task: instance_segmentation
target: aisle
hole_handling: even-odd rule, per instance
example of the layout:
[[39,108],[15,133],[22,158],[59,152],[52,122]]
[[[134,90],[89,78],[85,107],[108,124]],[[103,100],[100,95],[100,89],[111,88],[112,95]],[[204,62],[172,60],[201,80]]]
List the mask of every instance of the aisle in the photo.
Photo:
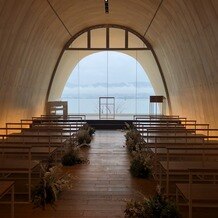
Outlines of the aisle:
[[153,195],[155,188],[154,182],[140,179],[133,179],[129,172],[129,159],[125,146],[124,148],[125,142],[124,133],[120,131],[96,131],[96,133],[89,149],[87,149],[87,154],[90,164],[86,165],[79,165],[68,168],[69,170],[75,177],[74,182],[75,184],[73,190],[64,192],[57,203],[57,208],[54,210],[48,207],[44,212],[38,209],[32,209],[32,205],[15,205],[15,217],[18,218],[28,217],[35,218],[73,218],[71,217],[80,218],[78,217],[101,218],[124,217],[125,199],[140,195],[138,191],[146,193],[148,195]]
[[76,217],[124,217],[123,213],[125,206],[125,200],[137,195],[139,190],[143,191],[143,189],[150,190],[151,195],[155,188],[153,182],[137,179],[132,179],[128,169],[129,169],[129,158],[126,150],[124,146],[125,142],[124,133],[120,131],[97,131],[90,148],[88,158],[90,161],[89,165],[78,166],[71,171],[78,177],[75,190],[65,194],[62,199],[66,204],[70,203],[72,215]]

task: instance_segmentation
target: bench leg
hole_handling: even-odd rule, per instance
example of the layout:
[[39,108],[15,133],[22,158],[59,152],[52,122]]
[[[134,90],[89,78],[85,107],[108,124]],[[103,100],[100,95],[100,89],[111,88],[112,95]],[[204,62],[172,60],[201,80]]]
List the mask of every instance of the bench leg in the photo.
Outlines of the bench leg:
[[14,186],[13,184],[11,191],[11,217],[14,218]]
[[28,175],[28,190],[29,194],[28,199],[29,197],[29,204],[31,201],[31,170]]
[[189,218],[192,218],[192,203],[190,199],[189,200]]
[[169,171],[167,171],[167,173],[166,178],[167,176],[166,181],[167,179],[166,184],[166,189],[167,197],[169,197]]
[[179,195],[177,187],[176,189],[176,202],[177,206],[179,202]]

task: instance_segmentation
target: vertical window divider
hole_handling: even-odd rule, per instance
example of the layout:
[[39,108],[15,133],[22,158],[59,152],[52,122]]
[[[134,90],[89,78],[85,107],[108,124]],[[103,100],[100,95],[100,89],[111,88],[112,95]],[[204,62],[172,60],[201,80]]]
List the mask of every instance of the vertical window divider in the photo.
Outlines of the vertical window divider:
[[138,89],[137,91],[138,85],[138,74],[137,76],[138,70],[138,60],[137,62],[138,58],[138,54],[136,49],[136,59],[135,57],[136,62],[134,63],[136,63],[135,70],[136,71],[135,74],[136,72],[135,77],[135,113],[137,116],[137,102],[138,104],[137,98],[138,92],[137,94]]

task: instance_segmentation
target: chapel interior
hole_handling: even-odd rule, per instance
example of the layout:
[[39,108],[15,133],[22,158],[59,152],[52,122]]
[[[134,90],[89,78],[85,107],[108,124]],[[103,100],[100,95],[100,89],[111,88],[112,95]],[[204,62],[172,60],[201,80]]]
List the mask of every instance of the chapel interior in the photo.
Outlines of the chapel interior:
[[0,218],[38,218],[66,218],[71,217],[108,218],[119,217],[172,218],[183,217],[192,218],[217,217],[218,209],[218,0],[0,0],[0,164]]

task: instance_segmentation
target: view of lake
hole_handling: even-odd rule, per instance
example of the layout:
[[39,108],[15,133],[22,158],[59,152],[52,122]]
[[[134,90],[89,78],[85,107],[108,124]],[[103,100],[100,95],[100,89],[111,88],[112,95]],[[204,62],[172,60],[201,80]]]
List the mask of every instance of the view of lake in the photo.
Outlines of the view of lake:
[[[137,99],[137,106],[136,103],[136,99],[120,99],[122,98],[116,99],[115,97],[115,113],[118,114],[145,114],[149,113],[149,99]],[[74,113],[91,114],[95,114],[99,112],[99,100],[98,98],[92,99],[66,99],[62,98],[63,101],[68,101],[68,109],[70,113]]]
[[140,64],[136,59],[128,55],[118,52],[110,52],[99,52],[88,56],[82,59],[74,68],[64,88],[61,98],[62,101],[68,101],[68,109],[69,113],[94,114],[99,114],[99,97],[115,97],[115,114],[149,114],[149,96],[155,94],[151,83],[146,73]]

